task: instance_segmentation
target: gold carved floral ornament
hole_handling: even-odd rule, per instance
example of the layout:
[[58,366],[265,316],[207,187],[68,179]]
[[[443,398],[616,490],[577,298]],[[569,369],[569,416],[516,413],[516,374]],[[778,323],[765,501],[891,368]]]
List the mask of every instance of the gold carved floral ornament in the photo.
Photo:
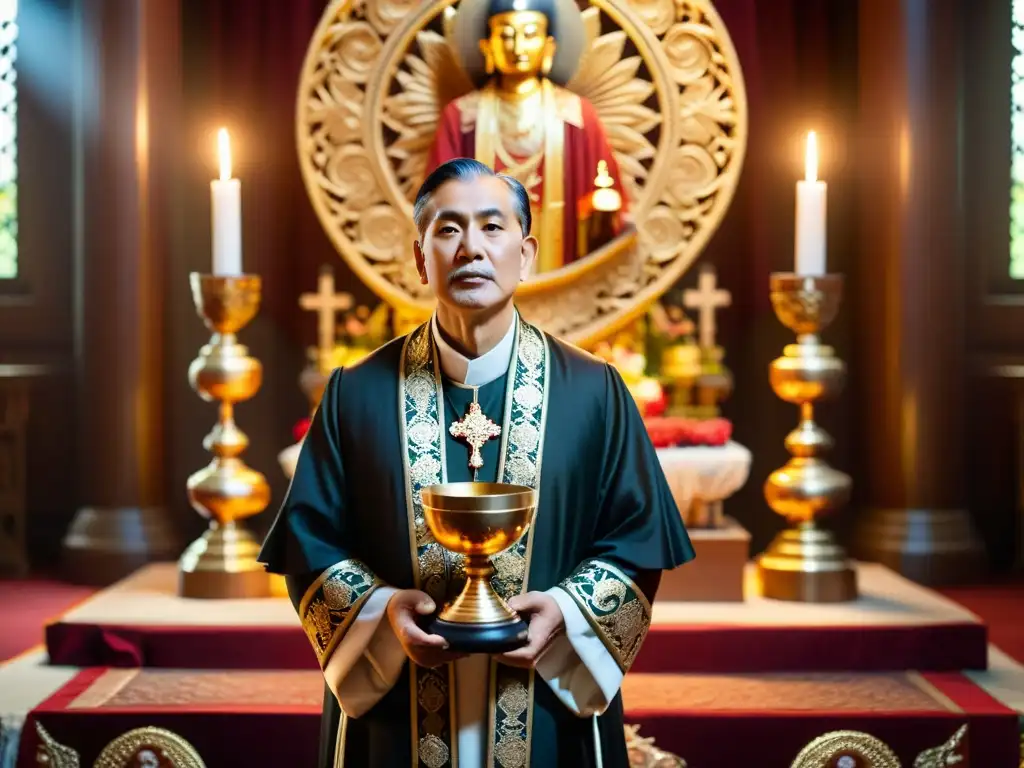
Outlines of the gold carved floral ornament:
[[[563,28],[578,29],[583,40],[559,39],[550,78],[565,74],[564,87],[593,104],[618,164],[635,230],[582,259],[534,277],[521,286],[516,302],[526,319],[552,333],[580,344],[592,343],[634,319],[684,275],[721,222],[732,199],[743,164],[747,140],[747,104],[740,63],[725,26],[709,0],[592,0],[581,13],[571,0],[560,0],[559,15],[567,7],[579,16]],[[296,109],[297,148],[304,183],[319,220],[342,257],[372,290],[413,320],[425,318],[433,308],[433,298],[418,277],[410,249],[416,234],[412,218],[412,198],[427,172],[427,159],[444,105],[474,91],[474,81],[461,64],[453,38],[461,11],[478,0],[331,0],[310,43],[301,76]]]
[[[198,752],[186,739],[171,731],[158,727],[148,726],[130,730],[108,743],[96,758],[91,768],[207,768]],[[77,751],[56,741],[37,720],[35,726],[38,739],[35,765],[50,768],[80,768],[82,761]]]
[[[864,732],[843,730],[830,732],[815,739],[802,750],[792,764],[790,768],[902,768],[900,760],[892,749],[878,738]],[[966,765],[961,746],[967,734],[968,727],[964,723],[942,745],[924,750],[915,757],[913,768],[947,768],[958,765]]]

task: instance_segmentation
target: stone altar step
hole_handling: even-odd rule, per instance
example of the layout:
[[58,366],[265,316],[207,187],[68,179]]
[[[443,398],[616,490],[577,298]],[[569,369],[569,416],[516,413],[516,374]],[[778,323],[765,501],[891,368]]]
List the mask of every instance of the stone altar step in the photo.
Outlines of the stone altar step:
[[[1018,716],[962,674],[901,672],[897,673],[821,673],[738,675],[628,675],[623,690],[627,724],[638,726],[641,737],[653,737],[657,747],[685,758],[689,768],[756,765],[762,768],[788,768],[807,744],[832,731],[861,731],[883,742],[908,767],[921,752],[945,744],[966,725],[959,748],[963,768],[1013,768],[1018,748]],[[94,668],[83,670],[30,712],[23,725],[20,764],[28,766],[41,740],[48,739],[78,753],[82,765],[91,765],[104,746],[134,728],[159,726],[186,740],[208,765],[297,766],[314,765],[323,688],[318,671],[118,669]]]
[[[755,568],[746,567],[745,602],[655,602],[653,626],[633,669],[637,672],[761,672],[827,670],[850,671],[906,670],[951,671],[985,668],[987,636],[985,624],[961,606],[879,565],[858,564],[861,599],[846,604],[803,604],[768,600],[758,595]],[[150,565],[80,605],[46,627],[46,647],[54,664],[77,666],[140,666],[164,668],[237,668],[316,669],[316,661],[287,598],[212,601],[177,597],[175,564]]]

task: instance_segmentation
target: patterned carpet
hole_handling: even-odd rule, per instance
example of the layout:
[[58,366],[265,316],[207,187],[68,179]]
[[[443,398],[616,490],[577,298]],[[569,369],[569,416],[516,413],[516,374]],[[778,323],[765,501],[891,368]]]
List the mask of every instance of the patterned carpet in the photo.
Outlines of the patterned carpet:
[[817,711],[934,712],[957,711],[956,707],[916,673],[868,674],[828,673],[805,673],[799,674],[723,675],[627,675],[623,684],[624,703],[628,712],[693,710],[714,711],[750,711],[768,706],[774,711]]
[[[958,709],[916,673],[871,674],[807,673],[801,674],[729,675],[630,675],[625,678],[623,693],[626,710],[632,713],[663,711],[750,711],[769,704],[774,711],[947,712]],[[162,709],[240,706],[249,710],[264,707],[320,707],[323,693],[322,680],[318,672],[294,671],[202,671],[135,669],[108,669],[69,704],[68,709]]]
[[105,708],[128,708],[153,709],[187,707],[191,708],[240,706],[249,709],[264,707],[308,707],[319,711],[323,698],[323,677],[318,671],[253,671],[239,672],[138,669],[112,669],[106,671],[69,705],[68,709]]

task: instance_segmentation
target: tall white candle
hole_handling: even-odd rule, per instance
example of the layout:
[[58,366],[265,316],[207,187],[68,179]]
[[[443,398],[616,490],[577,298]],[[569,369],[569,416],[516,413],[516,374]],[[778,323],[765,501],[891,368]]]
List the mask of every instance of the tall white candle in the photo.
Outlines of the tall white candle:
[[826,269],[826,212],[827,184],[817,179],[818,161],[816,134],[812,131],[808,133],[805,158],[805,179],[797,182],[795,262],[796,274],[813,276],[824,274]]
[[227,276],[242,274],[242,253],[240,180],[231,177],[231,156],[228,130],[221,128],[218,134],[218,150],[220,170],[220,178],[211,181],[213,274]]

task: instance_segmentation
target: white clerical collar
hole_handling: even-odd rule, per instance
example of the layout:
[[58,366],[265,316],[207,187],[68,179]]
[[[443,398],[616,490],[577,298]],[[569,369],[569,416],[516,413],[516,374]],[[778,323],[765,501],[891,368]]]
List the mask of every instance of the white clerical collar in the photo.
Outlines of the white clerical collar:
[[508,371],[513,349],[516,328],[518,323],[518,314],[514,314],[513,321],[505,335],[491,350],[476,358],[468,358],[450,346],[444,339],[439,330],[436,312],[431,319],[432,336],[438,350],[442,371],[453,381],[469,386],[482,386],[498,379]]

